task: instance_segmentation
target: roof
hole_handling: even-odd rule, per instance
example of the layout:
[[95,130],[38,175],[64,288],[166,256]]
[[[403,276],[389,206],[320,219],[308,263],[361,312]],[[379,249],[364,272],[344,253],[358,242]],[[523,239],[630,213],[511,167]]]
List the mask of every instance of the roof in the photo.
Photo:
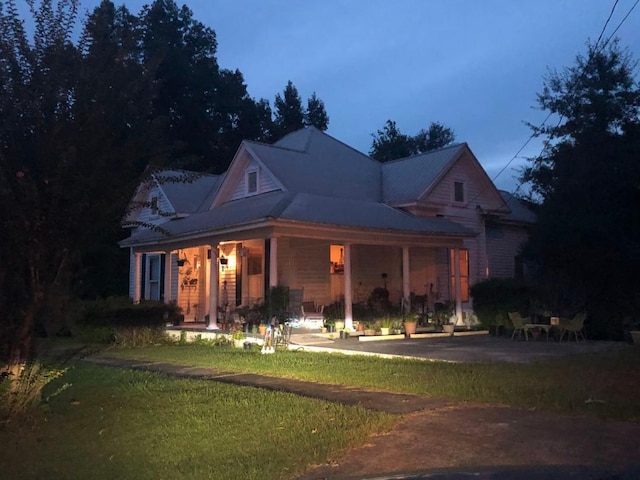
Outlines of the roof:
[[217,190],[223,176],[219,175],[202,174],[194,172],[179,170],[168,170],[159,172],[154,175],[163,191],[174,208],[176,213],[194,213],[200,210],[208,197]]
[[303,222],[309,224],[322,224],[400,232],[440,235],[469,236],[473,234],[470,230],[454,222],[444,218],[430,218],[416,217],[382,203],[301,193],[275,191],[229,202],[214,209],[169,221],[160,227],[165,231],[157,231],[142,229],[136,231],[128,238],[121,242],[121,246],[129,246],[138,243],[158,242],[175,237],[195,235],[200,233],[262,222],[275,219]]
[[426,189],[434,183],[445,169],[456,160],[464,149],[468,148],[466,143],[461,143],[422,154],[388,162],[383,164],[382,187],[383,201],[393,203],[412,200],[416,200],[424,193]]
[[247,146],[263,163],[288,191],[313,193],[326,196],[381,201],[381,164],[360,152],[328,135],[314,127],[308,127],[289,134],[273,145],[268,145],[255,142],[244,142]]
[[506,191],[500,190],[499,193],[510,210],[509,213],[500,217],[501,221],[509,221],[523,223],[528,223],[532,224],[536,222],[537,218],[533,210],[525,202]]

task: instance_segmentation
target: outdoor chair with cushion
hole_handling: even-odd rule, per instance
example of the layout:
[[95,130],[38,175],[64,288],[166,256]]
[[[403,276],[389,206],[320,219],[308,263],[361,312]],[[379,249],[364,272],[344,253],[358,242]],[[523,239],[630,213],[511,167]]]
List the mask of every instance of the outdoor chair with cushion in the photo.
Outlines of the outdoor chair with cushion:
[[524,332],[525,340],[528,341],[528,330],[525,324],[529,323],[529,317],[522,317],[519,312],[509,312],[508,315],[512,323],[514,328],[511,339],[513,339],[516,334],[518,334],[518,338],[522,338],[521,337]]
[[303,322],[308,328],[321,328],[324,323],[324,314],[323,316],[324,305],[317,306],[314,301],[306,301],[301,304],[301,311]]
[[586,339],[583,332],[584,325],[584,321],[586,318],[586,313],[577,313],[572,319],[560,318],[559,322],[559,326],[561,330],[560,340],[561,342],[566,332],[567,334],[567,338],[570,339],[572,334],[574,334],[576,342],[578,342],[580,336],[584,342]]

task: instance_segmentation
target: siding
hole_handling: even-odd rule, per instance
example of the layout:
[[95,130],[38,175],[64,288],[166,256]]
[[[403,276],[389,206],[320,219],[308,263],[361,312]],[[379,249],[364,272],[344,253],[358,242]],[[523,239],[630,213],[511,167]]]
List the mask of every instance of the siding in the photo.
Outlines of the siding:
[[[352,249],[352,282],[354,302],[366,302],[370,294],[377,287],[386,287],[389,292],[391,303],[399,303],[402,297],[402,249],[398,247],[385,246],[355,245]],[[381,278],[383,273],[387,275],[386,279]]]
[[234,189],[232,194],[229,200],[234,200],[246,197],[246,182],[245,171],[257,169],[258,173],[258,194],[270,192],[278,189],[278,187],[272,176],[258,165],[255,160],[251,160],[245,169]]
[[325,241],[319,241],[291,238],[288,243],[288,265],[278,264],[287,270],[287,275],[291,280],[289,284],[290,288],[304,288],[304,301],[314,301],[319,304],[327,304],[333,301],[330,297],[330,245]]
[[514,226],[498,225],[488,225],[486,235],[487,239],[488,265],[490,276],[494,278],[510,278],[515,276],[515,258],[520,252],[522,246],[527,239],[528,235],[525,229]]

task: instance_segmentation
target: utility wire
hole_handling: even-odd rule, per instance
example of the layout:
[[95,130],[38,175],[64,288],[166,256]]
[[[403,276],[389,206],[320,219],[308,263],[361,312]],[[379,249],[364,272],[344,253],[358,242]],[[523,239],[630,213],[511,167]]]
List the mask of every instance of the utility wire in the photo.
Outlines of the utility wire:
[[[496,175],[491,179],[493,184],[497,179],[509,166],[518,156],[531,140],[537,136],[536,132],[542,128],[554,112],[550,112],[540,125],[529,137],[518,151]],[[612,33],[602,45],[601,48],[604,49],[638,4],[640,0],[636,0],[625,16],[622,19]],[[613,15],[619,0],[615,0],[614,4],[595,45],[596,49]],[[475,195],[472,199],[467,202],[467,206],[471,203],[483,193],[485,189],[483,189]],[[515,198],[515,194],[519,191],[524,182],[520,182],[511,198]],[[550,139],[547,139],[544,143],[540,155],[548,146]],[[558,125],[559,126],[562,120],[562,116],[559,120]]]

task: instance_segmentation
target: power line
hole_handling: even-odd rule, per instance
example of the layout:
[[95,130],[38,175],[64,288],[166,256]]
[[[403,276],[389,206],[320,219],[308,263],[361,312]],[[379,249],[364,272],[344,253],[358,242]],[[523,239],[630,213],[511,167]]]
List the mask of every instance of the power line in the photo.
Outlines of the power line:
[[613,37],[618,30],[624,23],[627,19],[631,13],[640,2],[640,0],[636,0],[636,1],[632,6],[627,13],[623,18],[604,44],[603,45],[603,49]]
[[619,0],[616,0],[607,19],[599,36],[595,44],[596,49],[598,45],[613,15]]

